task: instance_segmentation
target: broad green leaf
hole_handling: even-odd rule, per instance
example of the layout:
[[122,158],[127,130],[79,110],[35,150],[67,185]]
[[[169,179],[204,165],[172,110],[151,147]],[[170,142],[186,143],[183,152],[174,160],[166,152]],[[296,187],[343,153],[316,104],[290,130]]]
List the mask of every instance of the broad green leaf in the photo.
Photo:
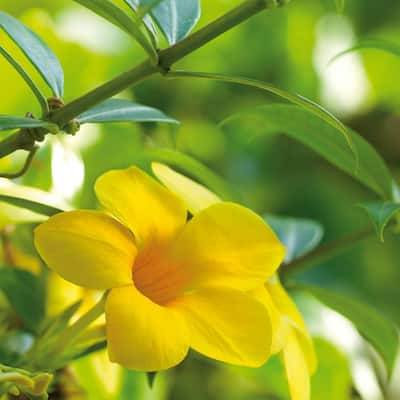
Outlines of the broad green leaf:
[[95,123],[118,122],[128,122],[132,121],[139,122],[161,122],[178,124],[178,121],[166,115],[162,112],[154,108],[138,104],[127,100],[119,99],[109,99],[88,111],[82,114],[77,118],[80,123]]
[[153,7],[151,10],[151,14],[168,41],[170,45],[172,45],[186,37],[197,23],[201,13],[200,0],[161,0],[158,5],[154,6],[154,4],[158,0],[133,0],[141,6],[146,6]]
[[42,127],[50,129],[48,130],[53,130],[57,129],[57,125],[54,124],[47,121],[37,120],[29,118],[7,115],[0,115],[0,131],[7,130],[22,128],[37,128]]
[[176,71],[168,73],[168,76],[174,78],[192,78],[209,79],[223,82],[236,84],[255,88],[274,94],[290,102],[299,106],[303,109],[317,116],[329,124],[342,134],[345,139],[350,150],[352,150],[355,165],[354,169],[356,170],[358,165],[358,157],[357,150],[352,141],[352,137],[347,127],[331,113],[318,104],[300,95],[290,93],[265,82],[241,77],[227,75],[208,73],[185,71]]
[[174,150],[168,149],[156,148],[154,149],[149,149],[144,151],[137,161],[139,163],[147,163],[157,161],[176,168],[186,174],[187,176],[192,177],[208,188],[217,195],[224,200],[235,201],[233,200],[239,201],[239,195],[220,177],[197,160],[187,155]]
[[322,239],[324,230],[321,224],[315,221],[306,219],[299,219],[284,217],[271,216],[267,215],[265,218],[267,222],[275,232],[280,240],[284,245],[286,249],[286,253],[284,261],[286,264],[298,258],[311,251],[318,246]]
[[354,46],[339,53],[330,61],[331,63],[343,56],[352,52],[368,49],[372,49],[384,51],[393,55],[400,57],[400,45],[395,43],[379,39],[366,39],[361,41]]
[[89,9],[114,25],[121,29],[134,38],[153,59],[157,58],[156,52],[144,33],[140,30],[141,21],[136,21],[130,18],[124,11],[109,0],[73,0],[76,2]]
[[239,123],[242,118],[253,118],[258,127],[255,133],[258,136],[283,133],[307,146],[337,167],[365,185],[385,199],[391,199],[393,186],[390,173],[384,161],[372,146],[357,133],[350,131],[351,140],[358,154],[358,163],[354,160],[354,155],[344,137],[338,133],[337,129],[325,121],[312,115],[305,110],[295,106],[280,104],[275,104],[259,107],[247,113],[237,115],[229,118],[224,123],[225,127],[229,123]]
[[12,267],[0,267],[0,289],[5,295],[13,308],[21,319],[25,322],[27,327],[32,330],[37,330],[41,321],[42,321],[45,313],[45,300],[42,291],[42,286],[40,281],[36,276],[29,272],[24,270]]
[[41,106],[42,112],[45,113],[48,109],[47,101],[45,97],[26,71],[23,68],[1,45],[0,48],[0,52],[3,56],[13,67],[17,71],[27,84],[30,88],[33,93]]
[[391,202],[383,202],[379,203],[365,203],[359,204],[367,213],[371,219],[374,226],[377,234],[379,238],[383,243],[384,239],[384,231],[386,227],[390,221],[400,210],[400,204]]
[[39,36],[13,17],[5,13],[0,11],[0,28],[4,30],[8,35],[18,46],[31,62],[48,85],[52,90],[54,95],[61,98],[63,94],[64,78],[63,71],[59,61],[53,52]]
[[62,210],[45,204],[26,199],[4,195],[0,194],[0,202],[4,202],[20,208],[26,209],[35,213],[47,216],[51,216],[56,214],[62,212]]
[[375,349],[381,356],[385,364],[389,377],[392,374],[399,346],[399,334],[396,326],[382,315],[382,313],[361,302],[329,290],[307,285],[300,285],[299,288],[308,292],[328,307],[339,313],[351,321],[360,333]]

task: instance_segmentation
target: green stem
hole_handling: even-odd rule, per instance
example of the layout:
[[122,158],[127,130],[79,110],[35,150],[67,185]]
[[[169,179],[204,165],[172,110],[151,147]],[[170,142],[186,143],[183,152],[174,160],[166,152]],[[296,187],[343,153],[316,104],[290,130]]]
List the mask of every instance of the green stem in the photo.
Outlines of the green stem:
[[364,240],[376,234],[375,229],[368,227],[358,231],[347,235],[341,238],[322,245],[312,251],[288,264],[281,267],[281,273],[283,280],[286,280],[294,275],[305,271],[315,266],[331,259],[341,254],[350,248]]
[[194,33],[175,45],[169,48],[159,52],[159,65],[155,66],[149,59],[130,71],[126,72],[66,105],[52,114],[51,121],[55,122],[61,127],[74,118],[101,102],[157,73],[166,73],[173,64],[187,55],[254,15],[266,9],[270,9],[278,7],[277,0],[248,0],[220,18]]
[[34,140],[31,135],[30,136],[26,129],[22,129],[9,136],[0,142],[0,159],[18,150],[31,150],[34,145]]
[[[166,73],[173,64],[217,37],[236,26],[240,24],[252,16],[264,10],[277,8],[286,4],[290,0],[247,0],[223,16],[194,33],[175,45],[171,47],[159,52],[159,65],[155,65],[150,58],[131,70],[124,73],[111,80],[69,103],[51,114],[49,119],[53,122],[57,123],[60,127],[64,127],[67,123],[86,111],[105,100],[138,83],[157,73]],[[4,157],[21,148],[20,139],[17,134],[0,143],[0,158]]]

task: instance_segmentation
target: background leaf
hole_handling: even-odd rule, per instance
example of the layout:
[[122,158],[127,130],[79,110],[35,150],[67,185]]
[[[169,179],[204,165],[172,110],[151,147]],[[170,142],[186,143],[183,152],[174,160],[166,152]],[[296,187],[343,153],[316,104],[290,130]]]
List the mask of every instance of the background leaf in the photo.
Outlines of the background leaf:
[[306,291],[328,307],[342,315],[351,321],[360,333],[375,349],[381,356],[384,362],[389,375],[392,374],[396,359],[399,347],[399,334],[394,324],[383,316],[381,312],[379,312],[365,304],[356,300],[328,290],[313,286],[305,285],[300,285],[299,288]]
[[80,123],[94,123],[117,122],[127,122],[131,121],[138,122],[159,122],[172,123],[176,124],[180,122],[166,115],[162,112],[154,108],[135,103],[128,100],[118,99],[110,99],[82,114],[77,118]]
[[[151,14],[170,44],[172,45],[186,37],[197,23],[201,13],[200,0],[163,0],[151,10]],[[137,3],[142,6],[150,6],[156,1],[152,0],[137,0]]]
[[281,104],[274,104],[256,108],[255,110],[244,114],[239,114],[226,120],[223,124],[232,123],[238,123],[239,118],[252,118],[257,120],[257,130],[254,136],[268,135],[282,132],[307,146],[337,167],[365,185],[382,197],[388,199],[392,198],[392,178],[384,161],[372,146],[358,134],[350,131],[351,138],[359,157],[358,168],[355,160],[354,155],[343,136],[338,134],[337,130],[331,125],[325,121],[312,115],[299,107]]
[[42,215],[51,216],[56,214],[62,212],[62,210],[49,205],[37,202],[27,199],[16,197],[0,194],[0,201],[5,202],[14,206],[29,210]]
[[371,219],[376,231],[379,238],[383,243],[384,239],[384,232],[385,228],[390,221],[400,210],[400,204],[391,202],[386,202],[382,203],[365,203],[359,204],[368,214]]
[[343,56],[353,52],[361,50],[370,49],[381,50],[396,56],[400,58],[400,45],[395,43],[379,39],[366,39],[361,41],[354,46],[341,52],[334,57],[330,62],[331,63]]
[[300,257],[316,248],[321,241],[324,233],[322,225],[317,222],[312,220],[273,216],[268,215],[264,217],[268,223],[275,232],[280,240],[286,248],[286,253],[284,262],[288,263]]
[[52,129],[56,129],[58,127],[54,124],[46,121],[31,119],[33,118],[27,118],[15,116],[7,115],[0,115],[0,131],[4,130],[8,130],[22,128],[36,128],[43,127]]
[[45,312],[45,299],[42,292],[42,285],[38,278],[30,272],[20,269],[9,267],[0,267],[0,288],[1,289],[16,312],[26,324],[27,327],[32,330],[37,330],[41,321],[43,320]]
[[151,57],[155,58],[156,56],[155,50],[145,35],[140,29],[140,24],[129,17],[124,11],[109,0],[73,0],[76,2],[89,9],[111,23],[124,31],[135,39]]
[[29,59],[52,90],[54,95],[61,98],[63,94],[64,78],[63,70],[56,56],[53,52],[41,38],[28,28],[13,17],[5,13],[0,11],[0,26],[18,46]]

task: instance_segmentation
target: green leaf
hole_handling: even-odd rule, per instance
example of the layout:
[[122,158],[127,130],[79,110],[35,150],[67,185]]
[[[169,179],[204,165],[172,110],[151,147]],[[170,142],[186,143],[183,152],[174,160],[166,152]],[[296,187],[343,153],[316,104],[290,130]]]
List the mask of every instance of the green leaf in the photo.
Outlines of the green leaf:
[[382,313],[361,302],[329,290],[307,285],[299,285],[299,288],[308,292],[325,305],[347,318],[353,323],[359,332],[375,349],[381,356],[385,364],[389,376],[391,376],[394,367],[399,346],[399,334],[395,325],[382,315]]
[[73,0],[76,2],[89,9],[100,16],[119,28],[134,38],[153,59],[157,59],[157,55],[155,50],[144,33],[140,30],[141,21],[135,21],[128,16],[124,11],[109,0]]
[[46,97],[42,94],[40,90],[28,74],[18,62],[0,45],[0,52],[4,57],[13,67],[20,75],[25,81],[28,85],[37,99],[41,107],[43,113],[47,112],[48,108]]
[[28,328],[35,331],[44,317],[45,311],[45,300],[42,291],[42,286],[40,281],[36,276],[29,272],[24,270],[12,267],[2,267],[0,270],[0,288],[1,289],[16,312],[26,324]]
[[15,116],[7,115],[0,115],[0,131],[7,130],[22,128],[37,128],[41,127],[48,128],[51,130],[57,129],[57,125],[54,124],[47,121],[37,120],[31,118],[27,118]]
[[264,217],[268,223],[275,232],[280,240],[286,248],[285,263],[289,263],[311,251],[318,246],[322,239],[324,232],[324,230],[321,224],[315,221],[306,219],[298,219],[286,217],[280,217],[268,215]]
[[388,199],[392,198],[393,181],[385,162],[372,146],[357,133],[350,131],[351,140],[359,156],[358,163],[354,160],[354,155],[343,136],[338,133],[337,129],[325,121],[312,115],[305,110],[295,106],[280,104],[274,104],[256,108],[250,112],[231,117],[224,121],[225,127],[229,123],[239,123],[242,118],[252,118],[257,124],[256,136],[269,135],[283,132],[285,134],[307,146],[320,155],[332,164],[365,185],[383,198]]
[[318,104],[300,95],[292,94],[274,86],[264,82],[256,80],[240,77],[219,74],[185,71],[175,71],[169,73],[168,76],[174,78],[193,78],[208,79],[247,86],[262,90],[276,95],[290,102],[299,106],[310,113],[315,115],[336,129],[345,139],[350,150],[352,151],[355,162],[354,170],[357,170],[358,164],[358,157],[357,150],[353,143],[351,134],[347,127],[331,113]]
[[4,30],[8,35],[18,46],[31,62],[48,85],[52,90],[54,95],[61,98],[63,94],[64,78],[63,71],[59,61],[54,53],[40,37],[12,16],[0,11],[0,28]]
[[239,201],[239,195],[220,177],[197,160],[187,155],[174,150],[157,148],[145,150],[137,161],[139,164],[149,162],[156,161],[164,163],[170,166],[175,167],[182,172],[198,181],[224,200],[231,201]]
[[383,243],[384,239],[384,231],[386,227],[390,221],[400,210],[400,204],[391,202],[380,202],[375,203],[365,203],[359,204],[367,213],[371,219],[374,226],[377,234],[379,238]]
[[151,14],[171,46],[187,36],[199,20],[201,13],[200,0],[161,0],[158,5],[154,6],[155,1],[156,0],[133,0],[141,6],[153,7],[151,10]]
[[49,205],[38,202],[23,198],[11,196],[0,194],[0,201],[7,203],[14,206],[29,210],[38,214],[49,216],[49,217],[58,213],[63,212],[63,210],[54,207]]
[[128,122],[132,121],[139,122],[161,122],[178,124],[178,121],[166,115],[157,109],[135,103],[127,100],[119,99],[109,99],[88,111],[82,114],[77,118],[80,123],[96,123],[119,122]]
[[155,379],[156,379],[157,373],[158,372],[147,372],[147,378],[148,384],[150,388],[153,388]]
[[400,57],[400,45],[398,44],[379,39],[366,39],[361,41],[354,46],[341,52],[334,57],[330,62],[331,63],[335,61],[339,58],[350,53],[361,50],[370,49],[381,50],[396,56]]
[[335,0],[335,2],[336,8],[339,13],[342,13],[344,10],[345,4],[345,0]]

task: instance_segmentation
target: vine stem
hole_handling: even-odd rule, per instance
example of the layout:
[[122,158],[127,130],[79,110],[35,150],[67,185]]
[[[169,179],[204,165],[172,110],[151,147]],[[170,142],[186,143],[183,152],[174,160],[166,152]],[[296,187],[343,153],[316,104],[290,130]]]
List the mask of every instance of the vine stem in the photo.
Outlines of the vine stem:
[[[194,51],[198,49],[261,11],[274,9],[287,4],[289,0],[247,0],[221,17],[195,32],[173,46],[158,52],[159,65],[154,65],[153,61],[148,59],[129,71],[125,72],[91,91],[72,101],[61,108],[55,111],[49,116],[49,120],[57,124],[62,128],[70,121],[89,109],[124,90],[158,73],[163,75],[167,73],[172,65]],[[0,142],[0,158],[4,157],[10,154],[26,145],[26,139],[24,136],[24,129]]]
[[286,281],[294,275],[305,271],[317,265],[333,258],[341,254],[350,248],[376,234],[376,232],[373,227],[368,227],[352,233],[327,243],[320,246],[314,250],[299,258],[281,267],[281,275],[283,280]]
[[134,85],[158,73],[164,74],[167,73],[172,65],[183,58],[254,15],[266,9],[272,9],[278,7],[279,3],[275,0],[248,0],[226,14],[202,28],[176,44],[158,53],[159,62],[156,66],[151,60],[147,60],[129,71],[124,73],[109,81],[90,92],[71,102],[53,113],[51,117],[51,121],[56,123],[61,127],[74,118],[101,102],[111,97],[125,89]]

